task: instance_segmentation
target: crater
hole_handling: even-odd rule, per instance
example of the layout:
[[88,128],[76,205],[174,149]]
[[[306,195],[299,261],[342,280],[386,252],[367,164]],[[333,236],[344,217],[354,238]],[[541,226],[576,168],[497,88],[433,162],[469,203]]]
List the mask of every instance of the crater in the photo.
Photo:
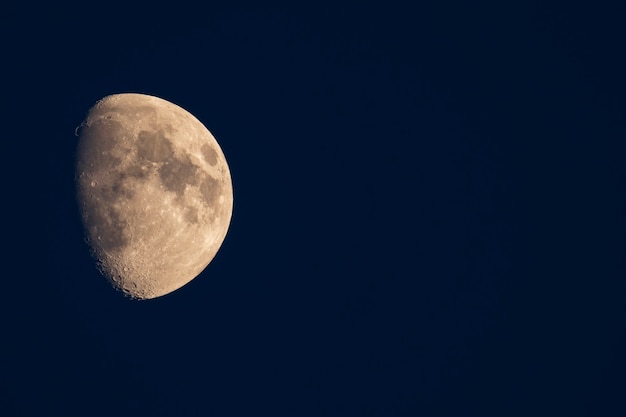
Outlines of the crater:
[[171,157],[159,168],[159,175],[162,183],[167,190],[177,193],[181,197],[183,196],[187,184],[193,185],[197,184],[197,178],[196,176],[198,167],[191,162],[189,158],[185,156],[183,160]]
[[169,140],[160,132],[141,131],[138,135],[137,146],[138,154],[139,158],[153,162],[162,162],[172,155],[172,146]]
[[201,152],[204,158],[211,166],[215,166],[217,162],[217,153],[214,148],[208,145],[209,144],[204,144],[201,148]]

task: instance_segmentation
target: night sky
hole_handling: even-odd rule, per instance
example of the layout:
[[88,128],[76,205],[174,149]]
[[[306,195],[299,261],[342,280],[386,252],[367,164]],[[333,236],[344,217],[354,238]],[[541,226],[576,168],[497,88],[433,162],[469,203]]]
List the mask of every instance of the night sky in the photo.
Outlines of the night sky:
[[[626,416],[626,90],[624,52],[626,8],[617,3],[408,1],[404,2],[293,2],[292,6],[222,2],[193,8],[174,2],[166,6],[134,7],[128,3],[28,4],[3,7],[0,23],[3,116],[4,240],[1,304],[0,415],[5,416],[571,416]],[[180,105],[201,120],[218,140],[231,168],[235,206],[229,232],[215,259],[200,276],[176,292],[155,300],[133,301],[114,291],[98,272],[83,239],[73,183],[77,127],[96,100],[123,91],[152,94]]]

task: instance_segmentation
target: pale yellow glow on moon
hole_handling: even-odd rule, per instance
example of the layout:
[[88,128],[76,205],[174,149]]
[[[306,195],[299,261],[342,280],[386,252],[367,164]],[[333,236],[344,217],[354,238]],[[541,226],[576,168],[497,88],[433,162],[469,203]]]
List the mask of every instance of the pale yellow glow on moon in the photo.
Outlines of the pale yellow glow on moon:
[[146,299],[162,296],[182,287],[203,271],[216,255],[226,235],[232,215],[233,195],[230,171],[221,148],[211,133],[199,120],[179,106],[157,97],[141,94],[128,93],[109,96],[95,104],[80,127],[76,169],[79,205],[87,240],[101,271],[115,287],[133,298]]

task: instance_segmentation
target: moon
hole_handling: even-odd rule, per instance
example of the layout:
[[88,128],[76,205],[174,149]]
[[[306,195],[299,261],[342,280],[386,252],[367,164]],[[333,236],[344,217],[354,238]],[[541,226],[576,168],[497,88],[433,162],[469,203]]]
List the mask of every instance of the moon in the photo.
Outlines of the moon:
[[233,205],[233,192],[230,172],[225,156],[213,135],[196,117],[177,105],[155,96],[133,93],[108,95],[93,106],[77,130],[76,176],[77,196],[85,237],[98,268],[114,287],[133,299],[152,299],[171,293],[197,277],[215,257],[225,238],[231,221]]

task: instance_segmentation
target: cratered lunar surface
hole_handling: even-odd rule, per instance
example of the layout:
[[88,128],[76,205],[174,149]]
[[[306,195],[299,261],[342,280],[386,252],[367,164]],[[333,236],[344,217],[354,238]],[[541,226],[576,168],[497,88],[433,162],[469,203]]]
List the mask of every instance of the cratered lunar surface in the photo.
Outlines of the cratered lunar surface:
[[77,131],[79,137],[76,168],[78,201],[87,241],[100,270],[115,288],[136,299],[149,299],[165,295],[185,285],[203,271],[216,255],[226,235],[232,215],[233,199],[231,176],[224,154],[214,137],[202,123],[183,108],[160,98],[142,94],[128,93],[107,96],[94,105]]

